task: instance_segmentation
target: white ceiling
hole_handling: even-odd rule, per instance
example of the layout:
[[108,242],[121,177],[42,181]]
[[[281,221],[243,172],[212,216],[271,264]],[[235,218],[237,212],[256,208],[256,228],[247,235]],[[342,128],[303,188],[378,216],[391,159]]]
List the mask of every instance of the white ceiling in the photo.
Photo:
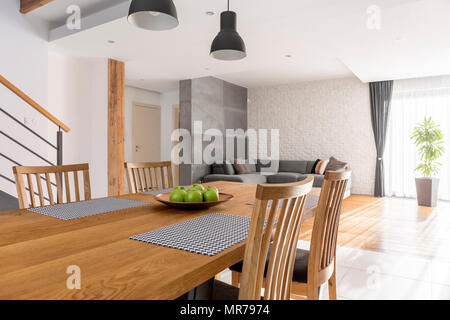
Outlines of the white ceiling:
[[[163,92],[176,89],[179,80],[206,76],[214,76],[247,87],[269,86],[302,81],[344,77],[355,75],[364,82],[450,74],[450,35],[450,0],[277,0],[231,0],[231,9],[238,13],[238,30],[246,42],[248,57],[242,61],[232,62],[217,61],[209,56],[210,45],[219,28],[219,15],[226,7],[226,0],[175,0],[181,25],[175,30],[160,32],[140,30],[128,24],[125,17],[93,28],[53,41],[51,46],[54,50],[77,56],[109,57],[125,61],[127,83],[134,86]],[[58,0],[35,11],[35,14],[55,24],[65,21],[65,5],[76,3],[80,5],[85,15],[114,4],[125,2],[120,0]],[[366,24],[368,17],[367,10],[375,1],[381,9],[381,30],[369,30]],[[206,16],[205,11],[215,11],[215,16]],[[107,40],[114,40],[116,44],[109,44]]]
[[110,7],[119,3],[127,2],[127,0],[53,0],[53,1],[29,13],[29,15],[37,16],[49,22],[51,27],[55,27],[64,24],[67,18],[66,9],[71,5],[78,5],[82,10],[82,14],[87,16],[100,10]]

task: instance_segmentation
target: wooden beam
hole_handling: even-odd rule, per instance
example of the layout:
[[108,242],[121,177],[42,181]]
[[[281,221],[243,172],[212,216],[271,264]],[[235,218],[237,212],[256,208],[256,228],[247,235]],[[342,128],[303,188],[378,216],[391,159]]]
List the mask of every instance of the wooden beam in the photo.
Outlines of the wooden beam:
[[109,196],[116,196],[124,193],[124,107],[125,73],[125,66],[123,62],[110,59],[108,61],[108,192]]
[[53,1],[54,0],[21,0],[20,3],[20,12],[24,14],[25,14],[32,11]]

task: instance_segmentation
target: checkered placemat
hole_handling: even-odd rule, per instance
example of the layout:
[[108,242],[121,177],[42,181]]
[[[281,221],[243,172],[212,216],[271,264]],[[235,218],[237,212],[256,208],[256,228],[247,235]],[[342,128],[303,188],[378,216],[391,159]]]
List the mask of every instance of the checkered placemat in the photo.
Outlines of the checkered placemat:
[[130,239],[136,240],[152,244],[178,249],[190,252],[209,256],[213,256],[247,239],[251,219],[247,217],[236,216],[224,214],[214,213],[156,230],[131,237]]
[[[309,195],[306,201],[305,208],[305,209],[309,209],[314,207],[318,205],[319,197],[320,196],[314,196],[310,195],[310,197]],[[269,200],[268,203],[268,207],[271,207],[272,204],[272,200]],[[253,201],[246,203],[249,205],[253,205],[256,203]],[[279,208],[281,208],[282,207],[282,203],[279,203]]]
[[174,189],[175,188],[172,188],[168,189],[164,189],[155,191],[147,192],[142,193],[142,194],[147,195],[157,195],[159,194],[172,192]]
[[91,200],[80,202],[76,202],[65,204],[61,204],[36,208],[27,209],[30,211],[63,220],[69,220],[106,213],[126,209],[147,205],[151,203],[146,202],[110,197],[112,198],[107,198]]

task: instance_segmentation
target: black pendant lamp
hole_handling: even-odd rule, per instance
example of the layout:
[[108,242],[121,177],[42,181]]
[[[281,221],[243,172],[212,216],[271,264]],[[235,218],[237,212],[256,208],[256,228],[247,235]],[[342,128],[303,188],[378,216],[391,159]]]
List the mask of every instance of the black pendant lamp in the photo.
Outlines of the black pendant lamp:
[[156,31],[173,29],[178,26],[179,22],[177,16],[176,8],[172,0],[133,0],[131,3],[128,16],[128,21],[135,26],[143,29]]
[[221,29],[220,31],[214,40],[211,47],[211,51],[210,55],[215,58],[221,60],[230,61],[243,59],[247,56],[246,51],[245,43],[238,33],[236,29],[237,25],[237,20],[235,12],[229,10],[229,0],[228,1],[228,11],[222,12],[221,15]]

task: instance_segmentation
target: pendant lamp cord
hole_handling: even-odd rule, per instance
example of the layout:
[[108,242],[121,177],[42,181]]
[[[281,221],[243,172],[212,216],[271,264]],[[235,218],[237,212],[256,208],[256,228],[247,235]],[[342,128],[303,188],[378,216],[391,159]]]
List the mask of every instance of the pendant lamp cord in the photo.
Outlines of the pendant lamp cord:
[[228,11],[230,11],[230,0],[228,0]]

